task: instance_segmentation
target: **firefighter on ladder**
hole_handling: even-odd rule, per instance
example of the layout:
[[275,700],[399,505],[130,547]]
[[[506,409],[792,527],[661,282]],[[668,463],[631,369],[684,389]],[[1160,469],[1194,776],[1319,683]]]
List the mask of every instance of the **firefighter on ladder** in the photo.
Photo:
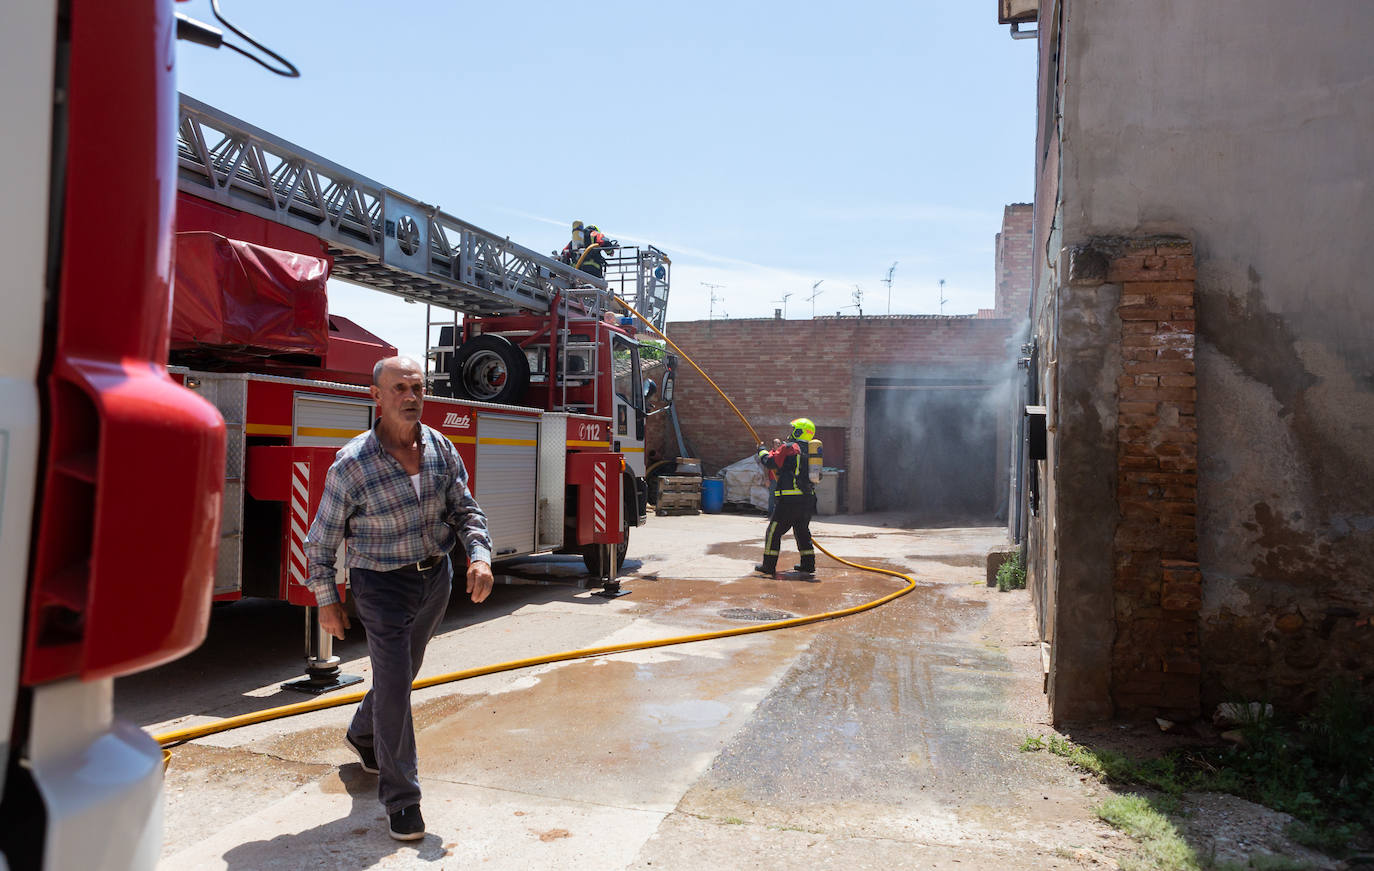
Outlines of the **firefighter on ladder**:
[[617,241],[608,239],[595,225],[584,226],[583,221],[573,221],[570,240],[558,255],[559,261],[598,278],[604,278],[605,258],[606,253],[619,247]]
[[758,447],[757,458],[762,466],[777,477],[772,482],[773,505],[770,512],[762,563],[755,566],[755,570],[775,578],[782,537],[789,529],[793,531],[801,561],[794,569],[807,579],[815,575],[815,555],[809,527],[810,519],[815,510],[815,485],[820,479],[822,463],[822,443],[814,438],[816,425],[808,418],[799,418],[790,422],[791,431],[786,441],[775,440],[771,450],[761,443]]
[[[589,225],[585,231],[585,246],[575,256],[575,268],[597,278],[603,278],[606,264],[606,253],[618,247],[618,242],[610,240],[594,225]],[[576,238],[576,230],[573,237]]]

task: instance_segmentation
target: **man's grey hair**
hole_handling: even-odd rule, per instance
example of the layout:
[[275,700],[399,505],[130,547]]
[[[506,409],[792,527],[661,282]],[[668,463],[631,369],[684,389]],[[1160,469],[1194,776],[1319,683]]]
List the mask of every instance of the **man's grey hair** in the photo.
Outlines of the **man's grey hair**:
[[380,386],[380,377],[385,368],[388,363],[396,362],[401,363],[408,363],[423,372],[423,369],[416,360],[407,356],[395,356],[378,360],[374,365],[372,373],[372,384],[375,386]]

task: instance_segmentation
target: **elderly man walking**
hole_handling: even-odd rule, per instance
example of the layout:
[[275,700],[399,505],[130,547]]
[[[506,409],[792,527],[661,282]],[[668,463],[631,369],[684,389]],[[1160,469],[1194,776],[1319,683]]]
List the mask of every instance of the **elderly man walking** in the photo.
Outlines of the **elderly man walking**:
[[483,601],[492,589],[491,544],[484,514],[467,489],[467,472],[453,445],[441,434],[419,421],[424,397],[423,370],[412,358],[392,357],[376,363],[371,390],[378,416],[372,429],[350,440],[338,453],[327,475],[323,496],[307,538],[308,583],[318,602],[321,627],[340,640],[351,624],[337,594],[335,559],[340,543],[346,541],[351,593],[367,636],[374,683],[357,710],[345,736],[367,772],[379,774],[378,795],[389,816],[389,835],[401,841],[424,837],[416,744],[410,702],[410,687],[421,666],[426,647],[444,615],[450,594],[453,570],[448,554],[460,537],[468,557],[466,590],[475,604]]

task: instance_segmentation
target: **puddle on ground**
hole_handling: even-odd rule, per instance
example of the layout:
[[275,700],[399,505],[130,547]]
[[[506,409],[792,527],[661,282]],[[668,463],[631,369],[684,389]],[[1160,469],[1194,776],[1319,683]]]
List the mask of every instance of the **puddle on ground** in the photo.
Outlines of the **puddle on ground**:
[[669,800],[683,790],[708,755],[746,719],[760,687],[807,642],[796,633],[790,637],[737,639],[653,650],[651,660],[600,659],[580,661],[535,674],[524,688],[474,702],[447,719],[420,729],[418,736],[422,774],[582,800],[639,805]]
[[648,704],[641,706],[640,711],[643,716],[657,723],[660,729],[669,732],[708,728],[720,725],[730,714],[730,708],[721,702],[701,699],[690,699],[664,704]]
[[[641,585],[628,578],[623,586],[633,594],[618,601],[634,615],[648,615],[682,626],[687,630],[710,630],[728,628],[736,623],[722,616],[722,612],[734,609],[754,609],[786,613],[792,616],[806,616],[854,607],[884,596],[904,586],[905,581],[900,578],[848,568],[820,556],[817,576],[809,581],[788,573],[774,579],[754,574],[727,583],[711,580],[660,579],[656,583]],[[875,565],[886,567],[882,561],[869,560]]]
[[786,620],[797,616],[787,612],[756,608],[731,608],[720,611],[720,616],[730,620],[768,622]]
[[924,561],[939,562],[950,566],[983,569],[986,563],[986,557],[978,554],[907,554],[904,559],[915,561]]
[[[1033,762],[1016,752],[1018,729],[1010,703],[1015,675],[1004,653],[974,644],[972,630],[982,625],[989,609],[985,602],[949,596],[937,588],[919,588],[906,597],[881,608],[826,626],[759,707],[750,723],[723,749],[682,810],[720,815],[734,813],[730,803],[810,807],[857,801],[904,805],[920,795],[954,797],[997,795]],[[970,769],[981,772],[975,780],[967,776]]]
[[[764,530],[761,526],[759,535],[757,539],[743,542],[720,542],[709,545],[706,549],[707,554],[727,557],[727,558],[758,562],[762,557]],[[795,549],[792,553],[795,557]]]
[[[518,683],[496,696],[444,695],[414,705],[422,775],[583,800],[639,806],[676,799],[713,756],[720,770],[715,774],[748,793],[778,789],[801,797],[840,796],[872,779],[916,789],[912,774],[936,765],[958,772],[969,742],[940,724],[945,714],[995,721],[1001,652],[950,645],[949,639],[981,621],[986,603],[958,598],[936,585],[922,584],[901,599],[861,614],[802,627],[586,660],[522,672]],[[634,595],[617,601],[631,613],[671,627],[677,635],[741,626],[720,614],[729,607],[808,615],[864,604],[901,587],[901,579],[844,567],[822,557],[819,584],[751,576],[732,582],[668,579],[639,586],[627,583]],[[266,751],[301,758],[340,758],[338,735],[302,732],[267,741]],[[744,736],[738,757],[718,751],[734,735]],[[731,758],[750,759],[748,775],[731,774]]]

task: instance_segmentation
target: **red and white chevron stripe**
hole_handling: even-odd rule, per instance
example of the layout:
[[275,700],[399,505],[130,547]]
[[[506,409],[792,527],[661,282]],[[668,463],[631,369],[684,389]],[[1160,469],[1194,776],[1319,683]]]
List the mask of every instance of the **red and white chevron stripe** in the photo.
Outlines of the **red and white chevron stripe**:
[[604,533],[607,529],[606,513],[607,503],[607,476],[605,463],[598,462],[593,465],[593,499],[594,503],[593,522],[593,529],[595,533]]
[[308,515],[310,464],[306,462],[293,462],[289,548],[289,574],[291,582],[304,585],[307,577],[307,560],[303,548],[308,529]]

